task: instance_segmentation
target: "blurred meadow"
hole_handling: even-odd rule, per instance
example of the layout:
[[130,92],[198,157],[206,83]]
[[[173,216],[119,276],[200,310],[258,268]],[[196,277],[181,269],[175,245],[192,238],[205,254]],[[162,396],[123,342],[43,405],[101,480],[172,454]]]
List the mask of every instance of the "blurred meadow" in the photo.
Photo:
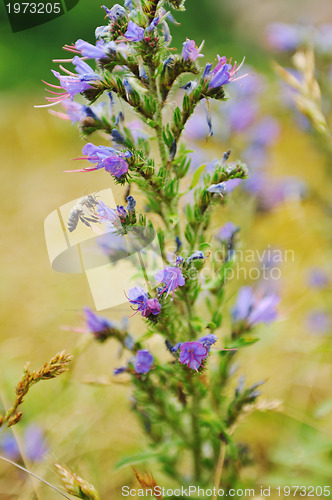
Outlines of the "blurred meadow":
[[[122,458],[142,451],[146,445],[141,429],[130,409],[130,390],[125,378],[113,378],[113,369],[119,365],[118,348],[112,342],[97,344],[88,337],[61,327],[82,325],[82,307],[94,304],[84,275],[56,273],[50,266],[44,236],[44,220],[50,212],[69,201],[111,186],[118,204],[124,202],[125,190],[114,186],[106,173],[66,174],[62,171],[73,168],[71,159],[79,155],[84,142],[70,122],[63,122],[44,109],[34,109],[34,105],[44,102],[44,80],[51,81],[52,58],[62,57],[61,46],[81,38],[93,42],[94,27],[103,24],[103,15],[98,2],[79,1],[78,6],[62,17],[42,26],[13,34],[1,4],[0,33],[0,84],[1,198],[0,221],[2,230],[1,255],[0,407],[7,407],[14,398],[14,387],[21,376],[25,361],[31,361],[32,369],[37,369],[62,349],[77,356],[70,371],[54,381],[42,382],[32,389],[24,403],[24,419],[13,431],[23,451],[26,467],[54,484],[59,484],[52,465],[56,462],[70,467],[96,486],[104,499],[120,499],[122,485],[136,485],[132,467],[114,468]],[[331,228],[332,158],[320,146],[319,138],[301,125],[295,114],[283,102],[281,86],[270,65],[273,57],[287,66],[287,56],[270,53],[264,42],[264,29],[271,22],[280,21],[292,23],[300,20],[315,25],[332,21],[331,1],[241,0],[188,0],[187,13],[178,15],[172,45],[179,47],[187,36],[199,43],[205,38],[204,61],[213,60],[218,53],[241,61],[244,55],[250,68],[249,79],[262,78],[265,83],[259,97],[261,118],[268,115],[278,123],[278,134],[266,150],[267,175],[273,187],[283,178],[296,178],[305,188],[293,190],[272,206],[258,210],[256,196],[243,190],[235,191],[226,206],[214,214],[214,232],[230,220],[240,227],[239,248],[262,252],[267,248],[293,251],[294,258],[280,263],[280,279],[274,283],[282,297],[279,320],[270,326],[257,327],[259,342],[242,350],[238,357],[238,374],[246,373],[249,382],[264,380],[262,400],[267,403],[251,415],[237,431],[237,440],[249,447],[252,463],[245,473],[253,485],[330,485],[332,464],[331,315]],[[60,495],[0,460],[0,500],[56,500]],[[193,140],[187,135],[190,147],[197,147],[204,163],[232,149],[232,159],[241,158],[251,136],[246,130],[233,135],[215,131],[214,137]],[[43,436],[44,453],[32,456],[26,448],[25,432],[32,425],[37,426]],[[238,287],[252,282],[242,274],[231,282],[227,294],[227,305],[234,303]],[[0,432],[1,454],[22,461],[6,443],[12,431]],[[103,315],[116,320],[133,313],[126,303],[120,310],[102,311]],[[130,330],[137,339],[145,331],[142,322],[136,316],[130,319]],[[310,284],[310,276],[317,268],[327,277],[325,285]],[[217,114],[215,123],[228,123],[221,104],[211,112]],[[150,460],[147,466],[160,484],[164,478]],[[221,339],[230,327],[227,315],[218,335]],[[158,339],[148,340],[149,346],[157,351]],[[249,157],[245,159],[251,172]]]

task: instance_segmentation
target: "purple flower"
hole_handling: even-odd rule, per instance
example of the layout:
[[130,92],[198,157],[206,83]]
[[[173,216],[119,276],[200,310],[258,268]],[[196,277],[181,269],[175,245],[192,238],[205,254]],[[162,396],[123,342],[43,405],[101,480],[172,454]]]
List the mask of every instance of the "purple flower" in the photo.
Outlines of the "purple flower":
[[177,250],[175,251],[179,251],[182,246],[182,242],[179,236],[176,236],[176,244]]
[[211,63],[207,63],[204,70],[202,78],[204,80],[209,76],[212,68],[212,64]]
[[20,457],[20,452],[15,438],[11,431],[8,431],[4,433],[4,434],[1,441],[1,448],[5,456],[11,460],[15,461],[19,459]]
[[170,12],[168,12],[163,8],[161,8],[160,11],[162,17],[166,17],[167,20],[177,25],[181,24],[179,23],[178,23]]
[[280,301],[279,295],[272,293],[261,296],[262,297],[255,296],[253,288],[249,286],[245,286],[240,289],[238,294],[235,306],[232,311],[232,318],[234,323],[242,322],[243,320],[250,328],[261,322],[270,322],[276,319],[277,315],[277,306]]
[[72,122],[72,124],[78,122],[82,121],[81,120],[85,115],[84,110],[84,106],[74,101],[69,100],[71,99],[67,99],[62,102],[62,106],[64,107],[67,114],[67,119],[69,118]]
[[151,353],[147,350],[141,350],[137,351],[136,357],[134,365],[136,373],[145,374],[149,372],[152,366],[153,362],[153,357]]
[[107,329],[112,328],[112,326],[111,322],[107,319],[100,316],[97,316],[90,308],[86,307],[85,306],[84,311],[86,318],[86,326],[89,332],[93,333],[102,331]]
[[[63,100],[69,96],[73,99],[73,97],[79,93],[83,92],[88,89],[93,88],[92,84],[96,84],[100,79],[101,81],[101,76],[95,73],[89,65],[83,61],[76,55],[73,59],[73,63],[77,72],[77,75],[61,75],[59,72],[52,70],[52,73],[59,79],[61,88],[66,91],[66,97],[63,98],[59,97],[56,102]],[[57,98],[48,98],[48,100],[53,99],[55,100]]]
[[[208,334],[208,335],[202,337],[196,341],[194,342],[198,342],[201,343],[204,347],[208,348],[207,349],[209,353],[210,348],[213,344],[217,342],[217,338],[216,336],[212,334]],[[173,347],[171,351],[173,352],[177,352],[179,349],[183,344],[184,343],[180,342]]]
[[126,10],[120,5],[119,4],[115,4],[111,9],[109,9],[105,6],[103,4],[102,8],[104,8],[106,12],[108,17],[113,21],[117,21],[119,18],[128,16],[127,15]]
[[137,311],[142,311],[144,312],[147,308],[148,296],[144,289],[143,289],[139,287],[134,287],[129,290],[128,295],[129,300],[131,304],[137,306]]
[[142,41],[144,37],[144,29],[132,21],[129,21],[127,30],[125,34],[125,36],[129,41],[136,42]]
[[213,184],[207,188],[207,190],[209,193],[216,194],[220,194],[220,195],[222,198],[222,194],[225,193],[226,189],[225,183],[223,182],[217,184]]
[[330,330],[332,325],[331,318],[326,312],[319,310],[315,310],[310,313],[307,318],[307,325],[313,334],[323,334]]
[[114,324],[107,319],[101,316],[97,316],[90,308],[86,307],[84,309],[85,316],[86,326],[87,331],[93,334],[96,340],[98,340],[102,342],[106,340],[110,336],[112,331],[116,328]]
[[253,307],[254,301],[255,300],[254,293],[252,287],[244,286],[239,290],[235,306],[232,311],[232,318],[234,322],[242,321],[246,319],[251,311]]
[[199,342],[205,347],[209,350],[211,346],[217,342],[218,338],[213,334],[209,334],[207,335],[202,337],[198,339],[198,343]]
[[81,54],[83,56],[90,59],[101,59],[106,57],[111,50],[115,51],[116,47],[115,42],[104,43],[104,41],[102,40],[96,42],[96,45],[93,45],[81,39],[78,39],[75,44],[75,47]]
[[128,202],[127,209],[128,212],[134,212],[136,204],[136,201],[133,196],[130,195],[126,197],[126,201]]
[[98,164],[93,167],[84,167],[86,168],[65,172],[89,172],[104,168],[108,172],[118,178],[127,173],[128,171],[128,165],[124,157],[132,156],[130,152],[123,153],[118,151],[113,148],[104,146],[96,146],[91,143],[87,143],[83,148],[82,153],[87,156],[77,159],[86,159],[91,162]]
[[257,114],[258,108],[257,104],[254,101],[253,103],[251,98],[244,98],[234,102],[230,101],[226,104],[226,109],[228,117],[228,122],[232,130],[236,132],[241,132],[247,129],[252,124],[255,119]]
[[113,373],[115,376],[123,373],[127,371],[129,369],[126,367],[120,367],[115,369],[114,368]]
[[169,27],[166,21],[162,21],[161,24],[162,32],[164,39],[166,45],[169,45],[170,41],[171,43],[172,38]]
[[77,122],[83,122],[84,119],[88,117],[96,121],[100,121],[98,117],[92,108],[93,107],[83,105],[71,100],[70,98],[66,98],[66,99],[62,101],[62,105],[67,113],[57,112],[52,110],[51,113],[56,116],[63,119],[71,120],[73,124]]
[[143,61],[141,58],[138,62],[139,72],[139,76],[141,80],[143,80],[148,81],[148,77],[144,66]]
[[41,461],[44,455],[47,450],[44,438],[44,433],[41,428],[35,425],[31,424],[27,428],[24,433],[23,439],[27,457],[32,461]]
[[170,292],[172,292],[174,298],[174,294],[177,289],[185,284],[185,280],[180,269],[177,267],[168,266],[163,270],[159,271],[155,276],[157,283],[164,283],[163,293],[167,292],[167,297]]
[[197,371],[202,366],[202,362],[205,360],[208,355],[208,349],[201,342],[197,341],[191,342],[184,342],[180,347],[180,353],[179,360],[181,364],[185,364],[190,368]]
[[126,209],[122,206],[118,205],[117,208],[117,212],[120,218],[123,219],[127,217],[127,213]]
[[187,258],[187,263],[189,263],[195,260],[201,259],[205,259],[204,253],[201,251],[196,251]]
[[158,24],[160,19],[158,15],[150,24],[146,29],[146,32],[149,33],[151,32],[156,28]]
[[183,60],[188,61],[188,60],[194,62],[198,57],[202,57],[204,56],[200,52],[203,46],[204,41],[199,48],[196,45],[194,40],[191,40],[187,38],[185,42],[183,44],[182,56]]
[[222,226],[216,237],[219,240],[223,242],[227,242],[233,238],[234,234],[238,232],[240,227],[236,226],[233,222],[228,222]]
[[250,134],[254,143],[259,146],[268,146],[274,143],[277,139],[280,132],[280,128],[276,120],[270,116],[266,116],[255,125],[252,129]]
[[97,213],[99,218],[102,222],[113,222],[111,223],[118,221],[118,217],[115,211],[108,206],[102,201],[100,200],[98,203],[97,209]]
[[106,25],[108,26],[100,26],[95,29],[95,37],[97,40],[102,37],[108,35],[110,31],[110,25]]
[[[59,93],[58,95],[60,96],[55,102],[55,98],[47,97],[46,98],[49,102],[52,98],[54,105],[62,100],[66,99],[70,96],[71,100],[78,94],[92,88],[88,80],[81,79],[81,78],[75,75],[73,76],[65,76],[54,70],[52,70],[53,74],[59,79],[60,83],[60,87],[56,86],[56,88],[61,88],[66,91],[61,97]],[[63,97],[63,99],[60,98]]]
[[123,144],[125,142],[125,138],[123,136],[118,130],[114,128],[111,132],[111,134],[112,140],[118,144]]
[[[129,350],[133,350],[135,345],[135,341],[133,337],[129,334],[128,333],[124,339],[124,346]],[[122,325],[126,327],[127,330],[128,326],[126,325]],[[126,317],[125,319],[127,319]],[[122,322],[123,324],[123,321]]]
[[263,168],[267,162],[268,158],[267,152],[266,148],[258,144],[253,143],[243,151],[242,155],[246,163],[251,165],[251,172]]
[[147,302],[146,309],[141,313],[143,317],[147,317],[151,315],[151,314],[154,315],[154,316],[159,314],[161,310],[161,305],[158,299],[156,298],[150,298],[152,299],[148,299]]
[[87,64],[77,56],[75,56],[72,61],[78,74],[71,73],[68,75],[62,75],[57,71],[52,70],[52,73],[60,80],[60,85],[56,85],[45,82],[43,82],[53,89],[61,90],[60,91],[46,90],[54,96],[51,97],[46,97],[46,99],[50,104],[34,106],[37,107],[50,107],[69,98],[73,99],[75,95],[76,95],[89,89],[95,88],[101,79],[101,76],[94,72],[88,64]]
[[118,179],[128,172],[128,165],[126,161],[123,158],[119,157],[108,157],[104,162],[104,166],[105,170],[109,172]]
[[271,23],[266,29],[266,39],[269,46],[273,49],[280,52],[284,51],[288,51],[296,49],[300,43],[300,36],[299,31],[296,26],[291,25],[277,22],[278,23]]
[[[25,454],[29,460],[37,462],[42,460],[43,456],[47,450],[42,429],[35,425],[31,424],[25,430],[23,434],[23,446]],[[1,441],[1,447],[6,457],[17,462],[20,459],[21,455],[14,435],[8,431],[4,435]]]
[[137,307],[136,311],[141,311],[141,315],[144,317],[150,316],[151,314],[155,316],[159,314],[161,310],[161,305],[157,298],[153,298],[149,299],[147,294],[144,289],[139,287],[135,287],[129,290],[128,295],[129,300],[132,305],[136,305]]
[[309,273],[308,278],[308,284],[313,287],[316,288],[324,288],[328,286],[329,282],[329,278],[325,271],[323,269],[319,268],[312,268]]
[[[207,65],[203,75],[203,79],[209,79],[209,89],[212,89],[220,87],[231,82],[240,79],[236,75],[242,66],[244,59],[238,67],[236,62],[233,66],[229,63],[228,64],[225,56],[221,57],[218,54],[218,62],[214,69],[211,72],[212,65]],[[243,75],[242,77],[247,75]]]
[[125,0],[124,5],[124,6],[130,10],[133,10],[134,9],[133,0]]
[[258,209],[262,211],[269,211],[281,203],[288,199],[299,200],[305,196],[306,192],[306,187],[303,181],[296,178],[286,177],[279,179],[272,179],[263,174],[253,174],[244,184],[245,189],[251,192],[256,196],[258,204]]
[[269,294],[264,297],[255,304],[253,308],[248,317],[248,323],[253,326],[261,322],[270,322],[276,319],[277,315],[277,306],[280,301],[279,295],[275,294]]
[[230,72],[232,67],[229,63],[228,65],[226,57],[222,57],[218,56],[218,63],[212,72],[212,76],[209,84],[209,88],[211,89],[215,88],[220,87],[230,82],[230,78],[231,78]]

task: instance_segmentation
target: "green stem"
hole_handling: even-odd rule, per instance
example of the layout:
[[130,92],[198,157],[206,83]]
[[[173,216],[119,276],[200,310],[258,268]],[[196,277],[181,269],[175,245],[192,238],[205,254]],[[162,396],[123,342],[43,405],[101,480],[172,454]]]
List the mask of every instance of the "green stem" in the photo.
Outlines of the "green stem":
[[[160,154],[161,164],[164,169],[168,169],[168,154],[163,135],[163,128],[162,111],[163,105],[158,81],[155,75],[155,69],[152,63],[149,66],[149,74],[150,90],[156,101],[156,110],[154,118],[154,122],[156,123],[156,129],[155,127],[158,142],[159,154]],[[177,207],[175,211],[177,214],[178,196],[176,198],[170,201],[163,199],[166,211],[162,206],[161,210],[167,229],[170,229],[169,216],[174,212],[173,207]],[[180,236],[180,227],[178,221],[173,228],[174,234],[174,240],[176,236]],[[159,198],[162,198],[161,193]]]
[[154,118],[156,125],[156,131],[161,162],[163,167],[167,168],[168,158],[163,136],[162,106],[162,103],[159,89],[155,73],[155,69],[152,63],[149,67],[149,74],[150,90],[156,102],[156,110]]
[[[216,470],[214,485],[214,490],[217,492],[219,489],[222,473],[225,459],[226,451],[226,444],[221,442],[220,447],[218,462]],[[213,500],[217,500],[218,496],[216,492],[213,498]]]
[[187,313],[188,324],[190,335],[191,340],[195,339],[196,335],[196,332],[192,325],[191,320],[192,311],[191,309],[191,305],[188,298],[186,291],[185,290],[182,294],[186,307]]
[[182,428],[178,419],[174,420],[170,415],[176,415],[176,412],[169,412],[167,408],[163,399],[158,396],[154,386],[150,379],[144,381],[145,387],[145,392],[149,395],[150,403],[153,403],[155,407],[158,410],[161,421],[167,422],[169,426],[173,431],[176,434],[181,437],[184,443],[188,443],[188,438],[186,434]]
[[191,420],[192,428],[192,448],[193,458],[194,478],[196,482],[200,482],[201,472],[201,439],[199,423],[199,415],[200,409],[199,400],[199,396],[197,392],[197,388],[195,384],[194,375],[193,373],[189,373],[189,380],[191,388],[192,396]]

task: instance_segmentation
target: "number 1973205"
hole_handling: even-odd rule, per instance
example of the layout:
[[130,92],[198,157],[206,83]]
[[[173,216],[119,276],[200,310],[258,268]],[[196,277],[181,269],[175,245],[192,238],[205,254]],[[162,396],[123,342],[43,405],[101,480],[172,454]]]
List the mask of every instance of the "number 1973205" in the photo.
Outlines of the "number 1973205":
[[288,486],[280,487],[280,486],[276,488],[278,492],[279,497],[297,496],[310,497],[318,497],[323,496],[328,497],[331,495],[330,486]]
[[59,14],[61,11],[61,7],[62,7],[60,2],[52,3],[44,3],[40,2],[38,3],[22,2],[20,3],[16,2],[14,3],[10,3],[6,4],[7,9],[9,14]]

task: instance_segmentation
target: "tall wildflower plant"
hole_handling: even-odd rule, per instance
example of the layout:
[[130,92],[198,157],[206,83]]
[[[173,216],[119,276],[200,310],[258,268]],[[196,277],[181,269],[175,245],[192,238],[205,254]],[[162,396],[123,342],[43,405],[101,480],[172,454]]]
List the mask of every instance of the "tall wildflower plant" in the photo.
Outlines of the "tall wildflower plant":
[[[215,164],[213,173],[205,174],[203,165],[192,174],[189,154],[181,134],[199,102],[206,103],[207,119],[210,125],[209,100],[226,101],[226,86],[245,75],[239,75],[240,66],[223,56],[200,68],[201,48],[192,40],[186,39],[179,54],[172,48],[169,24],[175,22],[174,11],[184,10],[184,0],[127,0],[123,6],[104,7],[109,24],[96,28],[96,44],[80,40],[65,49],[74,55],[70,61],[75,69],[60,67],[62,72],[52,71],[59,84],[49,84],[51,95],[46,106],[62,103],[67,113],[54,113],[77,123],[85,139],[99,131],[110,141],[108,146],[86,143],[81,159],[90,163],[76,171],[85,173],[105,169],[116,183],[125,187],[127,206],[110,207],[96,197],[86,198],[70,215],[68,230],[73,232],[79,222],[92,227],[99,224],[111,224],[119,236],[138,227],[153,229],[157,233],[164,265],[150,280],[148,290],[135,286],[126,291],[128,301],[146,324],[147,332],[139,341],[132,338],[126,325],[120,326],[85,309],[87,328],[100,343],[115,338],[129,353],[129,363],[115,370],[115,375],[129,376],[133,387],[133,408],[152,445],[142,458],[158,460],[164,472],[180,484],[192,484],[230,488],[239,483],[241,466],[248,462],[247,450],[234,441],[233,434],[239,420],[257,404],[260,382],[248,387],[241,377],[234,393],[229,390],[233,362],[238,351],[255,341],[251,332],[257,324],[274,320],[279,299],[275,294],[255,292],[250,286],[241,288],[231,311],[231,327],[227,336],[217,339],[225,312],[224,303],[227,270],[234,265],[237,229],[229,227],[222,239],[212,238],[211,216],[222,209],[228,198],[227,183],[233,179],[245,179],[248,174],[246,165],[238,161],[229,162],[229,151]],[[164,347],[165,355],[162,361],[143,344],[155,333]],[[131,192],[134,185],[146,198],[146,213],[139,212]],[[141,128],[135,129],[126,119],[133,112],[141,119]],[[202,271],[209,261],[213,266],[213,276],[202,275]],[[194,200],[184,205],[182,197],[190,189]],[[216,250],[225,247],[224,259],[216,259]],[[84,105],[74,100],[79,94],[87,101]],[[114,112],[118,102],[123,104],[122,111]],[[108,105],[98,105],[104,99]],[[167,250],[176,248],[172,255]],[[150,132],[142,133],[144,127]]]

